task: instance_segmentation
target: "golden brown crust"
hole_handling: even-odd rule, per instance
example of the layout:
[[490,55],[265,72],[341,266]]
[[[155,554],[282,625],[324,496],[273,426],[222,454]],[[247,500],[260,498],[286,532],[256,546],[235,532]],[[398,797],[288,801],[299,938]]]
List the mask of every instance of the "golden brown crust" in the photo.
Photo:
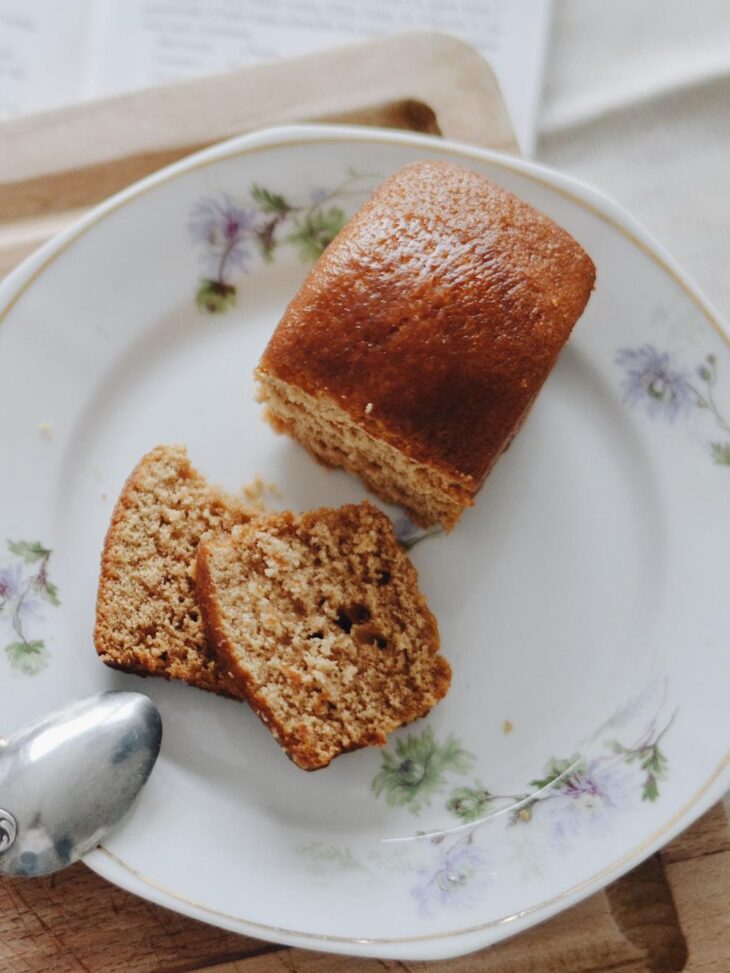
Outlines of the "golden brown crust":
[[220,695],[241,699],[239,691],[222,676],[214,654],[206,640],[194,598],[193,561],[198,539],[206,528],[227,527],[250,520],[252,512],[238,501],[209,486],[191,465],[183,446],[160,446],[145,454],[128,477],[113,512],[102,552],[94,634],[95,649],[103,662],[113,668],[138,675],[177,679]]
[[407,166],[388,178],[326,250],[287,309],[262,358],[258,375],[272,375],[313,395],[330,398],[370,434],[391,444],[408,456],[446,472],[468,503],[524,418],[588,300],[595,281],[595,267],[577,242],[552,220],[473,171],[451,163],[426,161]]
[[[447,692],[452,674],[447,661],[439,654],[438,626],[419,589],[415,569],[396,541],[388,518],[368,503],[335,509],[324,509],[297,516],[287,512],[258,520],[255,524],[235,529],[232,535],[207,539],[199,546],[196,565],[196,591],[210,641],[216,651],[221,669],[247,700],[294,763],[306,771],[322,768],[339,754],[370,745],[383,746],[390,731],[426,714]],[[333,620],[338,600],[344,604],[354,593],[368,608],[363,621],[354,621],[346,636]],[[346,539],[338,557],[332,557],[333,548],[326,541],[334,535]],[[231,591],[245,583],[256,586],[252,593],[231,599]],[[376,623],[384,645],[375,650],[368,631]],[[345,667],[358,668],[357,684],[342,679]],[[237,564],[237,580],[226,570]],[[294,576],[288,558],[299,565]],[[277,584],[277,563],[281,569],[281,584]],[[255,624],[241,622],[247,615]],[[326,550],[327,567],[321,567]]]

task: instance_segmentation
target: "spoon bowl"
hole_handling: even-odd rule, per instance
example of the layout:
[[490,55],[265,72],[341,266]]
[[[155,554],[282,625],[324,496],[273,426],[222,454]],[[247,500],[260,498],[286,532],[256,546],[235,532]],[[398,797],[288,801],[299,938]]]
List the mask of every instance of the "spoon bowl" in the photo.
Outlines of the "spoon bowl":
[[81,699],[27,726],[0,743],[0,874],[32,877],[50,874],[68,866],[96,846],[126,815],[149,776],[160,750],[162,727],[160,715],[149,698],[136,692],[103,692]]

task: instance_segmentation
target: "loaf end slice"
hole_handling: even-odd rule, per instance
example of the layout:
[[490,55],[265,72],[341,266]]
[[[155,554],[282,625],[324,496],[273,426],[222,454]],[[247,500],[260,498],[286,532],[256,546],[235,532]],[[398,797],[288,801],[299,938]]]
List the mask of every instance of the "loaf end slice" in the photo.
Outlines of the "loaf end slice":
[[94,636],[97,653],[108,666],[145,676],[153,675],[182,681],[217,694],[241,698],[237,688],[226,681],[207,642],[196,598],[193,574],[197,547],[207,532],[225,530],[249,522],[253,513],[242,503],[209,485],[191,464],[183,446],[160,446],[145,455],[128,478],[113,513],[103,549]]

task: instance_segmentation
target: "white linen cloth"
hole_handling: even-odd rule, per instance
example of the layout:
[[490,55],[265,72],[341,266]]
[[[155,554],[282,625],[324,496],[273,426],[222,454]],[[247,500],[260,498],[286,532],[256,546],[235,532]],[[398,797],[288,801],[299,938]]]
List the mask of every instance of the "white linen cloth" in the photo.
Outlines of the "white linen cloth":
[[649,230],[690,275],[730,327],[730,2],[723,0],[554,0],[552,33],[548,46],[537,159],[583,179],[615,198]]
[[[648,229],[688,273],[716,309],[730,334],[730,0],[554,0],[552,35],[548,48],[537,158],[594,185],[618,201]],[[730,813],[730,791],[723,800]]]

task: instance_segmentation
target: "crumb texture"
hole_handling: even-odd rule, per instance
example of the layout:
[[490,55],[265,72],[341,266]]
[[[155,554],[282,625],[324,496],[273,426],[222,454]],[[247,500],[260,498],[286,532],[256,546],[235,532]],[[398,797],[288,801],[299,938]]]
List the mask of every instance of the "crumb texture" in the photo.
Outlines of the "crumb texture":
[[324,509],[298,516],[288,513],[273,515],[203,541],[198,550],[196,576],[198,597],[219,661],[294,762],[308,771],[326,766],[338,754],[369,745],[384,745],[389,732],[425,714],[447,693],[451,668],[439,652],[438,627],[420,592],[415,569],[399,545],[388,518],[367,502],[338,509]]
[[[324,252],[287,309],[259,363],[260,396],[281,428],[300,438],[313,454],[363,477],[384,499],[395,500],[396,480],[423,523],[438,520],[448,527],[473,497],[520,426],[587,302],[595,281],[595,266],[577,242],[546,216],[465,166],[425,160],[405,167],[386,180]],[[382,459],[373,445],[378,440],[412,461],[378,481],[372,470]],[[298,422],[292,420],[294,390],[307,394],[318,409],[319,438],[328,449],[318,448],[300,402]],[[352,423],[367,433],[369,446],[350,452],[342,430],[352,439]],[[324,414],[325,403],[342,414],[336,421]],[[423,473],[427,467],[433,474],[429,483]]]
[[448,529],[454,525],[465,507],[473,503],[473,482],[467,477],[458,477],[413,459],[383,440],[375,437],[356,422],[342,409],[326,397],[314,397],[297,387],[262,372],[258,378],[267,406],[267,418],[276,431],[288,433],[300,442],[315,459],[328,466],[346,468],[356,473],[382,500],[404,506],[415,521],[425,527],[439,522]]
[[183,446],[160,446],[143,457],[129,478],[116,505],[104,545],[96,614],[95,643],[99,656],[107,665],[144,675],[159,675],[188,683],[223,695],[240,696],[225,680],[208,645],[196,599],[193,573],[197,548],[204,535],[248,522],[252,514],[242,503],[212,487],[191,465]]

